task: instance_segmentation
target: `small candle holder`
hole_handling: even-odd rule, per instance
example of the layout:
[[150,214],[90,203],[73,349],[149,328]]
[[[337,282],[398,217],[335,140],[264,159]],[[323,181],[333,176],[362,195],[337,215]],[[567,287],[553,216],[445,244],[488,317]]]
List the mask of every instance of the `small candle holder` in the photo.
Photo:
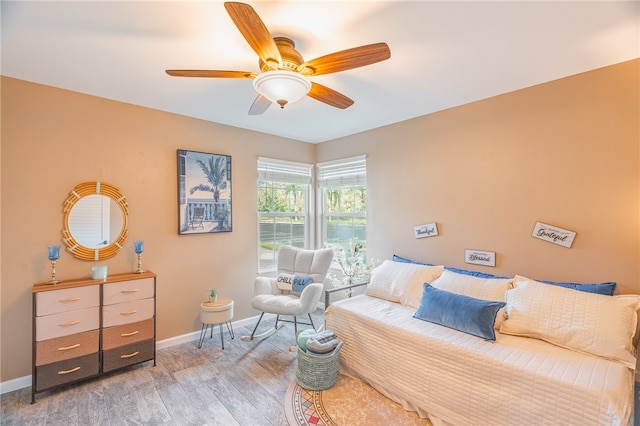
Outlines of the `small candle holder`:
[[56,279],[56,272],[55,268],[56,262],[59,258],[59,253],[60,245],[48,245],[48,259],[50,260],[52,269],[51,274],[51,278],[48,284],[56,284],[62,282]]
[[137,256],[137,269],[134,273],[143,273],[144,271],[141,267],[141,256],[144,250],[144,241],[142,240],[135,240],[134,243],[134,250]]

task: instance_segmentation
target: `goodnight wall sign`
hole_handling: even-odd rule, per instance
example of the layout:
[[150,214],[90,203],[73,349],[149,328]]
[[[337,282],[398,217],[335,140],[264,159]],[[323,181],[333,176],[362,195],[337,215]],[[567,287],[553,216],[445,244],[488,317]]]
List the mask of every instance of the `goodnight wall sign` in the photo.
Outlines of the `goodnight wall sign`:
[[576,235],[575,232],[556,227],[546,224],[540,222],[536,222],[532,235],[533,237],[565,247],[570,248]]

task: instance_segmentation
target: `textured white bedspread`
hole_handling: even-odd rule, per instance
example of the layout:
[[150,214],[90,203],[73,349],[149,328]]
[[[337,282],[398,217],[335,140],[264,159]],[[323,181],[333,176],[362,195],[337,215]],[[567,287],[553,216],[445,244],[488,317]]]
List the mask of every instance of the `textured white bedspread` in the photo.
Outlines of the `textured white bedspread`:
[[497,333],[497,342],[492,342],[451,329],[413,318],[415,309],[365,295],[335,302],[326,311],[326,328],[335,332],[344,343],[340,356],[340,370],[370,384],[388,397],[400,403],[407,409],[456,425],[628,425],[632,423],[633,401],[633,371],[618,363],[561,348],[539,340]]

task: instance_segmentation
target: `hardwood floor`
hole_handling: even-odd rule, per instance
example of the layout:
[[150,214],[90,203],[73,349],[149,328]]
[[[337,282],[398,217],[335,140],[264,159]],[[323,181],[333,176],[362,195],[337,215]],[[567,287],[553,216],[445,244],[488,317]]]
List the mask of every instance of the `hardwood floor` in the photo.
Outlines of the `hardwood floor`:
[[[5,425],[203,425],[287,425],[284,413],[284,397],[288,386],[295,377],[296,352],[288,349],[294,342],[293,324],[285,323],[284,327],[270,337],[260,342],[241,342],[240,337],[251,333],[251,327],[235,329],[235,339],[231,340],[225,327],[225,350],[221,349],[219,331],[217,326],[211,339],[208,335],[201,349],[197,348],[197,340],[163,349],[157,351],[157,367],[150,362],[50,392],[36,394],[36,403],[32,405],[30,387],[1,395],[0,424]],[[312,314],[316,326],[323,324],[324,316],[322,309]],[[265,318],[260,330],[273,325],[271,318]]]

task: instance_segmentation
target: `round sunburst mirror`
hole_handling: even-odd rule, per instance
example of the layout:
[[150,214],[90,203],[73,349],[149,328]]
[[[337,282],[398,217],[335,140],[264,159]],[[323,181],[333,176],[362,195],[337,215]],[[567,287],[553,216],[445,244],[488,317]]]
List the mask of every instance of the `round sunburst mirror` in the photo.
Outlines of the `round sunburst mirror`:
[[97,181],[81,183],[72,190],[63,205],[64,218],[63,231],[63,240],[69,250],[76,258],[84,260],[101,260],[113,257],[122,248],[127,235],[128,215],[128,208],[125,196],[115,187],[107,183]]

